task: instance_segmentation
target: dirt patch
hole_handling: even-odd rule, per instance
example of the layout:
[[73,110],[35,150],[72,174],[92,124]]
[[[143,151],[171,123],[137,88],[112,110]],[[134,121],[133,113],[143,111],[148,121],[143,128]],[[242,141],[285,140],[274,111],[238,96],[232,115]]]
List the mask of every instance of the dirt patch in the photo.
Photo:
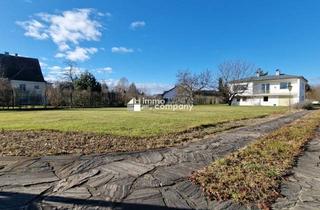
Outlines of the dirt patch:
[[275,115],[263,118],[249,119],[212,125],[204,125],[182,132],[173,134],[169,134],[158,137],[139,138],[133,137],[127,137],[107,135],[101,135],[92,133],[76,132],[62,132],[45,130],[35,131],[12,131],[0,130],[0,156],[28,156],[35,157],[47,155],[72,154],[94,154],[110,152],[133,151],[140,151],[144,150],[176,146],[201,139],[209,137],[219,132],[245,126],[256,123],[271,120],[280,117],[280,115]]

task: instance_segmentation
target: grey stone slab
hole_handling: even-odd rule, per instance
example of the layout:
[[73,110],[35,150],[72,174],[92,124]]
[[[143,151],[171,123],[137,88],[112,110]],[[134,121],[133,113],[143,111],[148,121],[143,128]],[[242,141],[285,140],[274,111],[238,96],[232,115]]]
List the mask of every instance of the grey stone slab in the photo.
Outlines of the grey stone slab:
[[115,177],[115,175],[111,173],[100,173],[100,174],[96,176],[89,179],[86,183],[86,184],[90,186],[90,187],[97,188],[101,186],[106,184]]
[[44,184],[40,185],[36,185],[25,187],[22,186],[18,187],[5,188],[1,190],[0,191],[0,209],[13,209],[11,208],[22,206],[27,204],[49,189],[51,188],[51,184]]
[[45,172],[41,171],[43,172],[23,173],[17,173],[19,174],[11,173],[7,173],[1,176],[0,177],[0,186],[9,186],[7,185],[16,186],[22,186],[38,184],[45,183],[49,183],[54,182],[59,180],[59,179],[54,173],[50,171]]
[[181,182],[180,182],[175,185],[176,191],[185,198],[187,198],[189,202],[190,203],[188,204],[197,209],[206,209],[208,206],[208,201],[205,195],[201,189],[199,185],[196,185],[188,180],[186,180]]
[[139,163],[129,160],[123,160],[125,161],[114,162],[107,164],[100,168],[105,171],[110,172],[117,174],[117,173],[123,175],[127,175],[131,176],[136,177],[140,176],[154,169],[156,167],[152,165],[143,164]]
[[140,162],[138,163],[149,164],[155,164],[163,160],[164,158],[160,152],[154,151],[156,152],[149,152],[141,153],[137,159],[134,161]]
[[156,188],[161,186],[161,182],[157,179],[155,178],[150,174],[146,174],[138,178],[137,179],[134,184],[133,187],[135,189],[152,188]]
[[15,171],[22,171],[26,170],[27,167],[33,163],[34,163],[39,159],[35,158],[26,158],[21,160],[19,157],[20,161],[18,161],[6,162],[8,163],[4,165],[6,166],[0,171],[5,172],[9,172],[14,170]]
[[87,188],[83,187],[74,187],[76,188],[72,188],[67,190],[60,193],[54,194],[57,196],[72,198],[87,199],[91,197],[91,195]]
[[161,190],[164,200],[166,206],[170,207],[179,208],[190,209],[190,207],[187,202],[178,192],[173,190],[169,188],[165,188]]
[[161,167],[155,170],[153,174],[153,177],[160,181],[160,185],[163,186],[171,185],[172,184],[179,180],[185,179],[185,178],[189,177],[194,170],[196,170],[202,166],[203,165],[201,165],[194,163],[181,163],[181,164],[165,167]]
[[122,201],[125,203],[144,204],[148,204],[158,206],[165,206],[161,192],[157,189],[148,188],[146,189],[142,189],[133,191],[125,200]]
[[122,178],[113,180],[104,185],[103,185],[96,190],[99,192],[100,192],[100,196],[104,198],[104,200],[111,201],[120,201],[127,196],[130,192],[130,190],[136,178],[132,177],[124,177]]
[[67,178],[60,180],[55,186],[53,190],[54,192],[61,191],[65,191],[69,189],[75,187],[73,186],[78,186],[82,184],[88,180],[90,178],[98,174],[100,170],[94,169],[93,170],[79,174],[77,174],[70,176]]

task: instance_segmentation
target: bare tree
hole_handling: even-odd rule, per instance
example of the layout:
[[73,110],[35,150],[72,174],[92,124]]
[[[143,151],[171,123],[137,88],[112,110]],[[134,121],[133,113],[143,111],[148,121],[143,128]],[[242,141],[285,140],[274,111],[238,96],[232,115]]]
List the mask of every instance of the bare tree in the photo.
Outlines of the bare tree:
[[217,77],[219,81],[219,91],[223,91],[226,97],[227,97],[226,100],[230,106],[235,97],[239,94],[243,93],[247,88],[248,87],[244,84],[237,84],[231,85],[231,83],[246,77],[253,75],[254,71],[254,65],[242,60],[229,60],[231,61],[226,61],[218,66],[218,72]]
[[114,88],[115,93],[117,93],[119,102],[119,105],[124,106],[127,101],[126,96],[127,90],[128,92],[129,83],[128,79],[124,77],[122,77],[118,82],[116,86]]
[[185,71],[179,71],[177,74],[177,82],[176,86],[178,87],[178,97],[180,100],[184,98],[188,103],[193,103],[196,92],[200,91],[206,88],[210,88],[214,85],[212,83],[213,81],[211,72],[208,70],[206,70],[198,74],[194,73],[192,73],[187,70],[183,70]]
[[64,63],[68,66],[63,75],[64,75],[64,77],[69,84],[69,95],[70,107],[74,106],[73,105],[73,97],[74,87],[74,83],[77,78],[76,64],[75,62],[68,60]]
[[56,84],[48,85],[46,89],[46,91],[47,103],[56,108],[57,106],[58,108],[61,104],[62,99],[61,95],[61,91],[57,88],[59,85],[57,82]]
[[307,90],[306,95],[307,99],[311,100],[320,101],[320,85],[317,85],[309,87],[309,90]]
[[0,106],[4,106],[9,107],[12,101],[13,97],[12,88],[10,83],[8,79],[0,77]]
[[140,92],[137,88],[135,84],[136,83],[131,83],[128,88],[126,95],[127,100],[129,100],[133,98],[137,98],[139,96]]

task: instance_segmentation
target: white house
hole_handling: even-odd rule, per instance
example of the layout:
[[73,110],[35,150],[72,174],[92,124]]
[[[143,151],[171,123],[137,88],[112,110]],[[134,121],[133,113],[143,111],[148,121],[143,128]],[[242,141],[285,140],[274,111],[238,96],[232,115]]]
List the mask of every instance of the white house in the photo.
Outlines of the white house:
[[276,70],[276,75],[264,75],[262,76],[260,71],[257,71],[257,75],[254,77],[243,78],[243,79],[232,81],[230,84],[232,90],[240,90],[232,102],[233,105],[239,105],[250,106],[254,105],[269,106],[287,106],[301,102],[305,101],[305,87],[308,81],[302,76],[288,75],[280,73],[280,70]]
[[0,54],[0,77],[4,78],[9,80],[11,85],[13,89],[15,101],[15,105],[40,105],[45,103],[45,97],[46,83],[44,79],[38,59],[34,58],[29,58],[16,55],[11,55],[7,52],[3,53],[5,54]]

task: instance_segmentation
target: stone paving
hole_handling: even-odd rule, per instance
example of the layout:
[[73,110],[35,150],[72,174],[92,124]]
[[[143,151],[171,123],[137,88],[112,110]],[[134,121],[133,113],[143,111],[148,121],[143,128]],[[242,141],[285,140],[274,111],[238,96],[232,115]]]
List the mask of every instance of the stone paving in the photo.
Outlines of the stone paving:
[[257,124],[220,133],[209,138],[187,144],[179,147],[132,153],[114,153],[99,155],[80,156],[76,155],[43,157],[39,158],[13,157],[0,157],[0,209],[238,209],[245,208],[234,204],[230,201],[222,202],[207,200],[199,186],[192,184],[188,179],[192,172],[206,166],[214,160],[240,148],[259,137],[301,117],[305,115],[308,111],[304,111],[275,119],[266,118],[257,120]]
[[319,128],[317,137],[314,139],[307,145],[306,150],[302,156],[298,158],[297,166],[293,168],[292,173],[288,178],[282,185],[281,189],[281,193],[284,197],[278,199],[276,203],[273,206],[274,209],[291,210],[320,210],[320,130]]

